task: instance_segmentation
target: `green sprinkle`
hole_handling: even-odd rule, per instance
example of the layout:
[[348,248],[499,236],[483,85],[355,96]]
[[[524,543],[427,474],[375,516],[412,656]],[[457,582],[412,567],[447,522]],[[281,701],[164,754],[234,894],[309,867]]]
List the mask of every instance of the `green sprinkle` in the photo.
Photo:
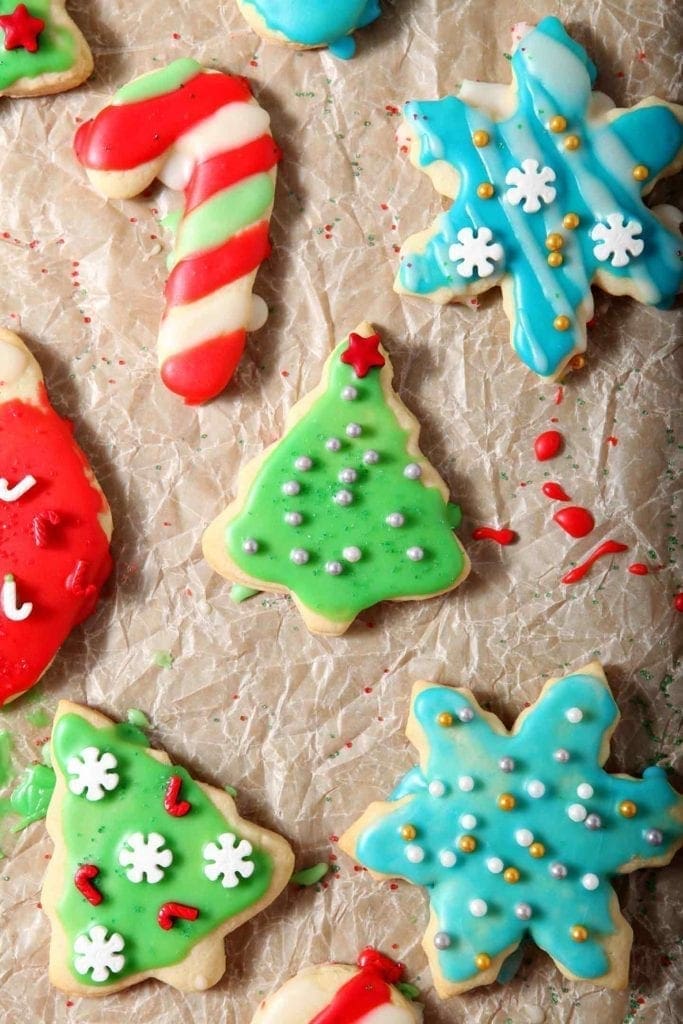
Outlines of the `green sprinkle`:
[[141,729],[147,729],[151,728],[151,724],[148,718],[143,711],[135,708],[129,708],[126,713],[126,717],[129,724]]
[[37,728],[43,728],[47,726],[51,723],[51,716],[43,708],[39,708],[34,711],[26,715],[26,720],[33,726]]
[[238,584],[232,586],[230,593],[230,599],[235,603],[239,604],[260,593],[259,590]]
[[0,733],[0,788],[7,785],[12,776],[11,761],[11,751],[12,743],[11,734],[3,729]]
[[293,874],[290,880],[292,883],[304,887],[308,887],[318,884],[328,873],[330,868],[328,863],[319,863],[308,868],[303,869]]
[[157,667],[161,668],[172,669],[174,662],[174,656],[168,651],[163,651],[159,650],[154,653],[154,662]]
[[237,797],[237,789],[231,785],[224,785],[224,789],[233,799]]
[[420,990],[413,984],[406,982],[399,982],[395,986],[405,998],[411,1001],[417,1000],[420,995]]

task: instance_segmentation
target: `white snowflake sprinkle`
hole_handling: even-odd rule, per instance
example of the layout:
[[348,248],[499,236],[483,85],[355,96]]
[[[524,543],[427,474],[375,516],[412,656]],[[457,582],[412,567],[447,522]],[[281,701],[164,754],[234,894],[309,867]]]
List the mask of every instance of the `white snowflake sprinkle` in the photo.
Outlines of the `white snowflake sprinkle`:
[[164,878],[165,869],[169,867],[173,861],[173,856],[170,850],[165,849],[166,838],[156,832],[152,832],[146,837],[139,831],[126,837],[118,858],[120,864],[128,869],[126,873],[128,880],[137,884],[145,880],[152,884],[156,884]]
[[117,974],[122,970],[125,964],[125,957],[121,955],[125,945],[123,937],[115,931],[107,939],[107,929],[101,925],[97,925],[90,928],[89,933],[79,935],[76,939],[74,945],[75,958],[74,966],[79,975],[86,975],[91,972],[92,982],[105,982],[109,977],[110,973]]
[[506,174],[506,184],[511,185],[505,195],[507,201],[512,205],[523,203],[522,208],[525,213],[534,213],[540,211],[542,203],[549,204],[555,199],[556,190],[550,183],[556,180],[555,172],[548,165],[541,168],[535,159],[525,159],[522,163],[521,168],[513,168]]
[[218,838],[217,843],[209,843],[204,847],[203,855],[207,863],[204,868],[204,873],[209,880],[215,881],[222,876],[222,884],[224,888],[235,888],[239,883],[239,876],[245,879],[251,877],[255,869],[255,864],[247,859],[253,852],[252,846],[248,841],[243,839],[236,846],[236,835],[229,833],[223,833]]
[[596,259],[602,262],[610,260],[612,267],[623,268],[629,264],[631,257],[638,257],[644,251],[644,242],[636,236],[640,235],[642,231],[642,226],[639,221],[633,219],[626,221],[623,215],[619,213],[613,213],[606,216],[606,223],[599,223],[594,226],[591,233],[591,238],[599,243],[592,249]]
[[110,792],[117,787],[119,780],[119,775],[112,770],[117,767],[117,759],[109,752],[101,753],[97,747],[89,746],[81,750],[80,754],[70,757],[66,766],[67,773],[75,778],[69,779],[68,786],[70,791],[77,796],[85,794],[86,799],[90,801],[97,801],[102,799],[106,791]]
[[490,229],[482,226],[478,231],[474,231],[470,228],[463,228],[457,233],[458,242],[451,245],[449,251],[449,259],[456,264],[456,271],[461,277],[471,278],[476,270],[480,278],[488,277],[494,272],[495,264],[503,259],[504,255],[503,247],[498,243],[492,241],[493,235]]

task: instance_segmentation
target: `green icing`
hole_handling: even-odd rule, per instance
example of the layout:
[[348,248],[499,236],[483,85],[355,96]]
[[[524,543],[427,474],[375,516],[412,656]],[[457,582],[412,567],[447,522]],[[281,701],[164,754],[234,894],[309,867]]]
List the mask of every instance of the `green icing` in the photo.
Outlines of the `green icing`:
[[146,714],[139,709],[133,708],[128,708],[126,716],[129,724],[142,730],[149,729],[151,725],[150,721]]
[[197,75],[201,71],[201,67],[195,60],[188,58],[182,58],[167,66],[143,75],[120,88],[116,93],[113,100],[113,105],[122,105],[152,99],[175,91]]
[[[402,428],[388,403],[379,371],[373,369],[362,379],[340,357],[347,346],[344,341],[331,355],[326,390],[273,449],[261,466],[239,514],[225,528],[225,542],[230,557],[249,577],[291,590],[307,608],[334,622],[351,622],[360,611],[388,598],[425,596],[451,587],[465,570],[466,558],[453,532],[453,506],[445,502],[439,490],[404,475],[406,465],[416,462],[424,469],[425,459],[407,454],[408,431]],[[291,553],[296,547],[308,551],[310,558],[305,565],[293,564]],[[354,500],[347,507],[335,503],[334,496],[341,490],[351,491]],[[348,484],[339,481],[339,473],[347,467],[357,471],[357,482]],[[346,547],[360,547],[362,559],[352,563],[342,555]],[[295,460],[303,455],[312,459],[312,468],[306,472],[295,469]],[[388,515],[398,512],[404,516],[404,525],[396,529],[385,522]],[[300,485],[299,495],[285,496],[281,487],[291,480]],[[379,454],[378,464],[366,465],[362,458],[369,449]],[[302,525],[287,525],[286,513],[301,512]],[[416,546],[425,552],[421,561],[411,561],[406,552]],[[346,436],[346,426],[352,423],[362,426],[361,437]],[[259,551],[248,555],[242,548],[247,539],[256,540]],[[340,562],[343,572],[334,576],[325,570],[328,562]],[[354,387],[358,396],[349,402],[341,397],[343,388]],[[326,441],[332,437],[342,441],[339,451],[327,450]]]
[[11,753],[12,743],[11,734],[6,730],[0,730],[0,788],[4,788],[9,782],[12,776],[11,761]]
[[328,863],[321,862],[308,868],[303,869],[293,874],[290,881],[294,884],[304,887],[309,887],[317,884],[328,874],[330,867]]
[[234,584],[230,591],[230,598],[233,602],[238,604],[243,602],[260,593],[260,591],[256,589],[244,586],[240,584]]
[[[52,5],[51,0],[29,0],[27,7],[31,16],[42,19],[45,23],[45,28],[38,37],[39,49],[33,54],[22,48],[4,50],[4,30],[0,30],[0,90],[8,89],[18,80],[25,77],[32,78],[45,74],[65,71],[73,66],[76,56],[76,43],[72,32],[69,28],[55,25],[51,10]],[[12,14],[18,5],[16,0],[0,0],[0,15]]]
[[43,708],[39,708],[31,712],[26,714],[26,719],[34,728],[44,728],[51,723],[51,716]]
[[21,831],[34,822],[45,818],[55,784],[55,774],[53,769],[43,764],[38,764],[30,767],[23,772],[19,782],[13,791],[10,798],[11,812],[20,816],[20,821],[12,827],[12,833]]
[[198,252],[217,248],[235,234],[263,218],[274,199],[274,182],[271,174],[261,173],[251,176],[241,183],[219,192],[186,216],[179,228],[177,244],[172,257],[173,265]]
[[[117,787],[96,801],[66,791],[62,806],[62,827],[66,851],[66,870],[63,893],[56,906],[71,950],[78,936],[86,937],[93,926],[100,925],[123,937],[125,963],[118,973],[110,975],[110,983],[140,972],[155,970],[182,961],[201,938],[264,897],[273,876],[273,860],[256,846],[249,858],[256,866],[252,875],[232,888],[224,888],[220,879],[211,882],[204,873],[204,847],[226,832],[240,837],[185,769],[157,762],[138,741],[130,742],[120,726],[96,728],[77,715],[67,714],[58,721],[53,734],[53,757],[58,770],[69,784],[68,761],[91,745],[116,757]],[[117,859],[127,837],[136,832],[161,834],[174,859],[159,882],[132,883]],[[76,888],[72,878],[82,864],[93,864],[100,869],[95,884],[104,897],[99,906],[92,906]],[[158,911],[165,902],[177,902],[199,909],[196,921],[176,920],[170,931],[161,928],[157,920]],[[182,777],[181,799],[192,804],[189,813],[175,818],[164,809],[164,794],[171,774]],[[99,987],[103,985],[76,971],[74,955],[69,961],[73,977],[83,984]]]

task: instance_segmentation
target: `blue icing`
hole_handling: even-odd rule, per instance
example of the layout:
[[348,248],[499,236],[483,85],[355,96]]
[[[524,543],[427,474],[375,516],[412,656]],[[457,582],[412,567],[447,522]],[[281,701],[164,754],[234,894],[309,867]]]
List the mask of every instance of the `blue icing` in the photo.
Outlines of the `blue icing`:
[[257,11],[264,20],[268,28],[282,34],[292,41],[307,46],[319,46],[328,45],[332,53],[343,59],[348,59],[355,54],[355,41],[348,35],[356,29],[365,27],[381,15],[379,0],[306,0],[305,4],[297,0],[243,0]]
[[[642,191],[675,160],[683,144],[683,128],[669,108],[657,101],[623,112],[608,123],[587,116],[596,69],[581,47],[568,36],[560,22],[551,16],[523,38],[511,61],[517,88],[517,107],[508,119],[497,121],[457,97],[407,104],[403,115],[419,145],[419,165],[426,168],[435,161],[445,161],[459,171],[459,192],[451,208],[437,219],[435,231],[421,251],[412,252],[408,241],[396,283],[400,291],[427,296],[443,288],[449,298],[464,298],[474,285],[478,291],[504,282],[513,309],[511,338],[514,349],[526,365],[543,376],[555,376],[574,353],[585,348],[585,325],[592,315],[591,283],[599,272],[618,279],[613,288],[664,308],[669,307],[683,284],[680,236],[664,226],[642,202]],[[463,228],[478,237],[482,228],[491,231],[490,245],[503,247],[495,259],[469,266],[451,251]],[[545,167],[551,170],[546,183],[556,194],[537,200],[535,210],[525,187]],[[563,235],[562,265],[549,267],[546,240],[551,232]],[[549,118],[559,115],[567,119],[566,131],[550,132]],[[478,149],[471,139],[476,130],[488,132],[490,143]],[[479,198],[476,187],[486,181],[495,187],[493,198]],[[564,228],[563,216],[575,212],[581,220],[577,229]],[[646,181],[636,181],[632,169],[642,163],[649,171]],[[569,330],[557,330],[553,323],[558,316],[569,317]],[[567,136],[577,135],[581,143],[576,150],[565,149]],[[520,180],[523,191],[516,206],[509,200]],[[525,160],[537,161],[530,176],[522,167]],[[626,245],[619,237],[621,227],[627,227]],[[505,181],[511,171],[519,176],[515,182]]]
[[[574,674],[546,687],[535,705],[520,718],[512,734],[493,730],[490,718],[465,691],[430,685],[414,697],[412,732],[422,731],[424,756],[420,768],[411,769],[385,804],[374,805],[370,824],[361,830],[354,849],[358,860],[369,869],[426,887],[439,929],[449,936],[450,947],[432,951],[446,980],[455,984],[477,979],[476,956],[484,951],[506,973],[506,961],[527,935],[552,956],[565,971],[582,978],[599,978],[610,971],[609,940],[616,932],[613,911],[617,901],[609,880],[639,857],[643,867],[669,856],[683,840],[683,801],[668,784],[664,770],[649,767],[641,780],[607,774],[600,765],[607,753],[607,740],[618,718],[618,709],[605,682],[591,674]],[[598,815],[602,826],[594,830],[567,814],[573,804],[580,815]],[[528,838],[520,830],[527,830],[546,851],[537,859],[529,853]],[[502,794],[511,794],[516,802],[513,810],[500,810],[497,801]],[[585,942],[574,941],[569,929],[580,924],[589,932]],[[636,803],[636,815],[628,819],[618,809],[623,800]],[[476,838],[475,851],[463,852],[458,844],[464,835]],[[470,909],[471,900],[485,900],[486,914],[474,917]],[[506,882],[502,871],[512,866],[521,873],[517,884]],[[564,878],[554,878],[548,868],[558,861],[567,870]],[[402,837],[399,830],[408,823],[417,830],[413,841]],[[529,905],[531,917],[520,920],[514,910],[520,904]],[[505,773],[498,763],[504,757],[513,759],[515,769]],[[442,712],[450,712],[453,724],[444,726],[436,721]],[[565,715],[571,709],[580,709],[581,721],[571,722]],[[472,721],[462,723],[457,716],[464,709],[473,711]],[[562,763],[553,756],[557,750],[568,751],[569,759]],[[442,862],[443,853],[458,860],[451,866]],[[433,782],[444,786],[443,796],[434,791]],[[418,858],[410,860],[412,847],[418,847]]]

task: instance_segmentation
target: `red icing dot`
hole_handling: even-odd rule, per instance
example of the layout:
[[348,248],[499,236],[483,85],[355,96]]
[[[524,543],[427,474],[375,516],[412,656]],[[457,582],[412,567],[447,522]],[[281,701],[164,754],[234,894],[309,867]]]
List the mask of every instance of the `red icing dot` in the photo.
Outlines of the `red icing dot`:
[[549,481],[543,484],[542,489],[543,494],[551,500],[566,501],[570,501],[571,499],[560,484],[556,482]]
[[628,572],[634,575],[641,576],[645,576],[649,574],[649,569],[647,565],[643,563],[634,563],[628,566]]
[[563,443],[563,436],[558,430],[550,430],[540,434],[534,441],[534,449],[536,457],[538,461],[546,461],[553,458],[558,455],[561,450]]
[[587,509],[577,506],[570,506],[557,511],[553,517],[554,521],[572,537],[579,538],[586,536],[592,531],[595,525],[594,517]]
[[4,42],[4,49],[8,51],[24,47],[28,52],[35,53],[39,48],[38,37],[45,27],[45,21],[31,16],[24,4],[19,4],[12,13],[0,16],[0,26],[4,31],[5,35]]
[[674,600],[674,606],[678,612],[683,613],[683,592],[682,592],[675,595]]

